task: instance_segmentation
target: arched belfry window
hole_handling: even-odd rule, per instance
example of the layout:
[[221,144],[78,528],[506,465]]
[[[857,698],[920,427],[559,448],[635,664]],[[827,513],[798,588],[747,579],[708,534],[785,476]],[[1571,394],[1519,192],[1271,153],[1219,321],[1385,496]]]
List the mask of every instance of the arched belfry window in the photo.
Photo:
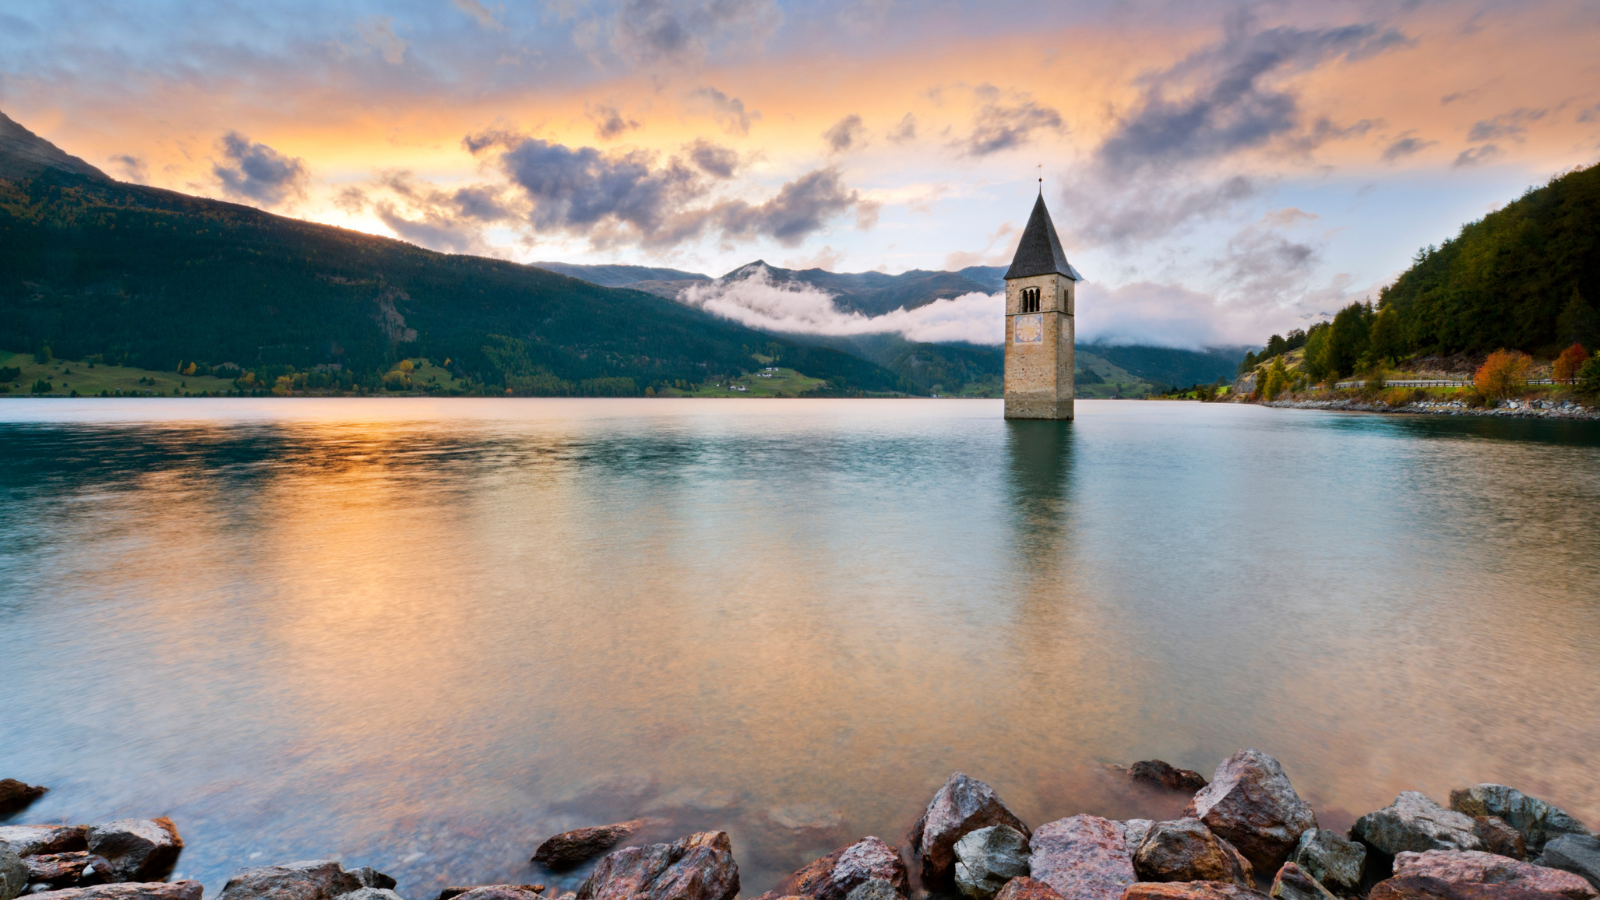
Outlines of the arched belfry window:
[[1020,312],[1025,313],[1040,312],[1040,307],[1041,289],[1037,287],[1022,288],[1021,297],[1021,307]]

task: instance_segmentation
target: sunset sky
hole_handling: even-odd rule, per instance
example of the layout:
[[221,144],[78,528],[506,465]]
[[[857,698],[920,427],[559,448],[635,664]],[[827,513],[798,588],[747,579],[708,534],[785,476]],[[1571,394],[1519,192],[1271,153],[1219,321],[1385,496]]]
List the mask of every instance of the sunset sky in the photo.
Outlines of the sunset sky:
[[1600,158],[1600,3],[1588,2],[1112,3],[715,0],[314,2],[10,0],[0,8],[0,112],[118,178],[235,201],[445,250],[520,259],[667,265],[716,275],[753,260],[839,271],[935,269],[1007,262],[1043,174],[1045,194],[1073,263],[1088,279],[1080,294],[1080,337],[1189,346],[1256,342],[1375,292],[1406,267],[1412,254],[1552,176]]

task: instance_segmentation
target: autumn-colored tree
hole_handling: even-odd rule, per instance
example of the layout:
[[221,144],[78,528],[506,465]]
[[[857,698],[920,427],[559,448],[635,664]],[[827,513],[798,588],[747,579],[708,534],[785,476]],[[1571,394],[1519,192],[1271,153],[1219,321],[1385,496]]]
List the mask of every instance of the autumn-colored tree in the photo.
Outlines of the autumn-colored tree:
[[1501,349],[1490,354],[1485,362],[1476,372],[1474,382],[1477,389],[1485,398],[1495,400],[1507,399],[1519,393],[1525,388],[1532,361],[1528,355],[1519,351]]
[[1553,366],[1552,373],[1553,380],[1559,383],[1572,384],[1576,379],[1578,371],[1589,356],[1580,344],[1574,343],[1557,358]]

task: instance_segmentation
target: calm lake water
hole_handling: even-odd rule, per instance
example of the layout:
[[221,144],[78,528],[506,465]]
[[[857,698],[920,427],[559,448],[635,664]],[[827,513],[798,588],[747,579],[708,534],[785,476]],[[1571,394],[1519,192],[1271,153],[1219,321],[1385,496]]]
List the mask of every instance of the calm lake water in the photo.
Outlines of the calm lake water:
[[1600,426],[1584,423],[1376,416],[1159,402],[1080,402],[1076,423],[1005,423],[998,401],[386,400],[0,400],[0,774],[55,787],[18,821],[80,821],[171,814],[188,842],[177,870],[215,891],[236,867],[332,855],[391,872],[414,900],[449,884],[540,881],[576,885],[529,866],[531,849],[552,831],[643,815],[660,819],[646,838],[728,829],[751,897],[802,863],[866,833],[896,842],[953,769],[987,780],[1032,825],[1073,813],[1172,816],[1185,800],[1131,791],[1102,765],[1157,757],[1207,773],[1231,751],[1253,745],[1278,756],[1325,826],[1340,828],[1407,788],[1435,796],[1480,780],[1514,784],[1600,826]]

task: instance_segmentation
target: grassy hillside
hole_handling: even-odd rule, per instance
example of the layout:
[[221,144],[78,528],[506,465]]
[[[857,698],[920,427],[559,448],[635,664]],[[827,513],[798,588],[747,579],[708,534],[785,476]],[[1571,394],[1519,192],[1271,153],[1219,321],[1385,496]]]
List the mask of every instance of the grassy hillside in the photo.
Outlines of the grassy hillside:
[[397,360],[422,356],[448,362],[450,374],[478,393],[639,394],[652,385],[705,382],[756,369],[751,353],[775,343],[789,365],[847,391],[917,390],[884,368],[827,348],[801,347],[644,293],[606,288],[512,262],[431,252],[402,242],[271,215],[257,209],[45,168],[34,177],[0,178],[0,348],[158,371],[198,360],[202,370],[231,363],[270,386],[286,374],[334,370],[345,388],[377,390]]

